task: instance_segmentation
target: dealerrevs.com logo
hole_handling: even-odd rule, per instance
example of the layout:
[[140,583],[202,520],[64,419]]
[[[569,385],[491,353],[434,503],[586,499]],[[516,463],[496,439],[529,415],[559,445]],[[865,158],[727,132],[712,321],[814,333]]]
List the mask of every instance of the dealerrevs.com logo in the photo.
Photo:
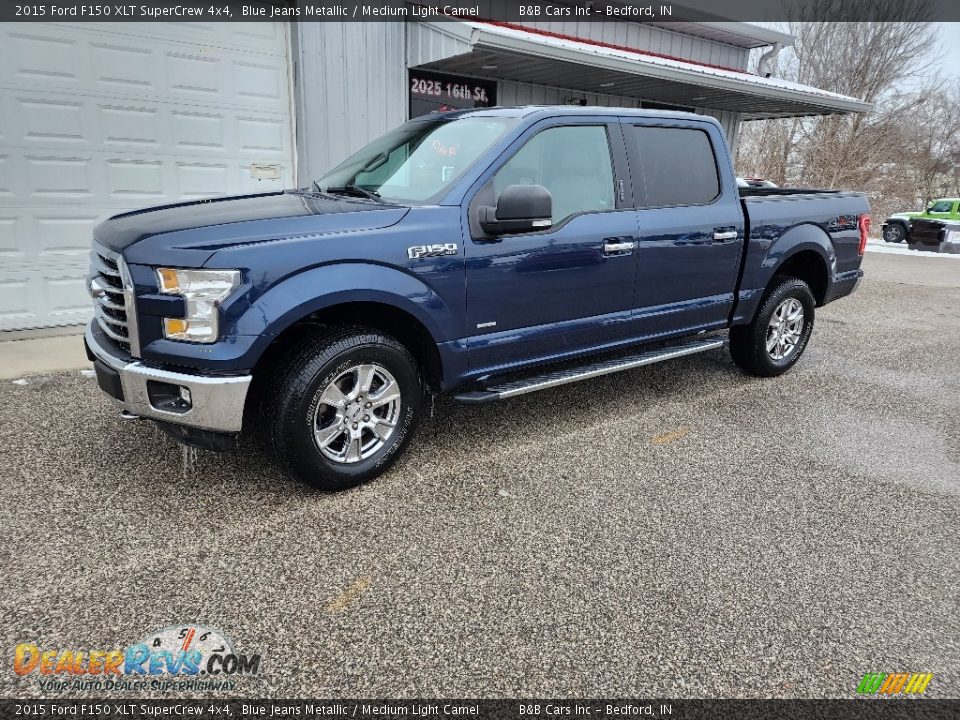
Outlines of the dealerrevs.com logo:
[[229,690],[236,686],[235,678],[256,676],[260,671],[261,655],[237,652],[231,640],[216,629],[193,624],[165,628],[145,635],[141,640],[122,649],[42,648],[34,643],[20,643],[14,649],[13,670],[18,675],[35,677],[44,691],[71,690]]
[[860,695],[897,695],[901,694],[908,695],[920,695],[924,693],[933,677],[933,673],[865,673],[856,691]]

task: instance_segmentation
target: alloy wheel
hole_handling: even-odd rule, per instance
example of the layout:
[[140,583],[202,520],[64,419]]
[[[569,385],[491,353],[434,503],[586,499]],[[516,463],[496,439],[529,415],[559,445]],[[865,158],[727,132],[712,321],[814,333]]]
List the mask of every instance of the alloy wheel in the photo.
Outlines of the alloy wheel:
[[382,448],[395,432],[401,409],[401,391],[396,379],[386,368],[377,364],[360,364],[352,367],[339,374],[323,391],[314,418],[314,437],[318,448],[324,456],[336,462],[350,464],[369,458]]
[[795,351],[803,333],[805,317],[803,305],[799,300],[793,297],[788,297],[779,304],[772,315],[768,326],[766,338],[766,349],[771,358],[776,361],[782,361]]

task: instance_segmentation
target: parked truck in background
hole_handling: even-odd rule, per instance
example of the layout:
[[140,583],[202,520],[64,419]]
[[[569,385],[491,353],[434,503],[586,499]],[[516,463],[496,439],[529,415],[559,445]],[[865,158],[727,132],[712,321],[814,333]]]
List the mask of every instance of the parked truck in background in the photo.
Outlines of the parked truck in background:
[[462,402],[482,403],[721,347],[728,342],[733,361],[750,374],[768,377],[784,373],[800,359],[813,329],[815,308],[853,292],[862,277],[861,262],[869,227],[868,202],[858,192],[738,187],[722,130],[712,118],[685,113],[566,106],[495,108],[438,114],[410,121],[370,144],[306,189],[187,202],[116,215],[94,229],[90,284],[96,315],[85,336],[100,386],[126,414],[149,418],[178,440],[210,448],[231,447],[241,432],[261,432],[286,472],[328,491],[349,487],[382,474],[409,442],[422,415],[426,393],[449,392]]
[[912,222],[908,243],[911,250],[956,254],[960,254],[960,221],[944,219],[918,219]]
[[924,211],[897,213],[890,216],[882,223],[882,237],[886,242],[899,243],[905,240],[910,240],[914,221],[921,220],[952,222],[960,222],[960,199],[952,198],[945,198],[931,201]]

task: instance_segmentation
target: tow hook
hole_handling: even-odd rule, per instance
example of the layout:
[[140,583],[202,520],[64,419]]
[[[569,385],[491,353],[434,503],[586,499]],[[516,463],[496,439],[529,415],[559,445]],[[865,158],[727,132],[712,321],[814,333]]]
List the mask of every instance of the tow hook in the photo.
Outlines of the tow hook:
[[119,416],[121,420],[126,421],[140,420],[141,417],[126,410],[120,410]]

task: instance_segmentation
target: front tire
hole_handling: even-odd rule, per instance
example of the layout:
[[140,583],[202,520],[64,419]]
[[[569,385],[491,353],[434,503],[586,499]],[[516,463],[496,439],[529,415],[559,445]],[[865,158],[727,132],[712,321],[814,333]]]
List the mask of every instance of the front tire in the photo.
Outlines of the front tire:
[[358,485],[379,476],[390,467],[410,441],[421,418],[423,389],[416,362],[408,350],[395,339],[370,329],[351,327],[312,337],[293,349],[280,364],[264,406],[269,443],[279,463],[288,475],[326,491],[338,491]]
[[730,352],[735,363],[747,373],[762,377],[772,377],[781,375],[789,370],[799,359],[806,347],[813,329],[815,300],[809,286],[801,280],[789,276],[780,279],[768,294],[753,321],[748,325],[732,327],[730,334]]
[[883,230],[883,239],[889,243],[901,243],[906,237],[906,229],[900,222],[886,224]]

